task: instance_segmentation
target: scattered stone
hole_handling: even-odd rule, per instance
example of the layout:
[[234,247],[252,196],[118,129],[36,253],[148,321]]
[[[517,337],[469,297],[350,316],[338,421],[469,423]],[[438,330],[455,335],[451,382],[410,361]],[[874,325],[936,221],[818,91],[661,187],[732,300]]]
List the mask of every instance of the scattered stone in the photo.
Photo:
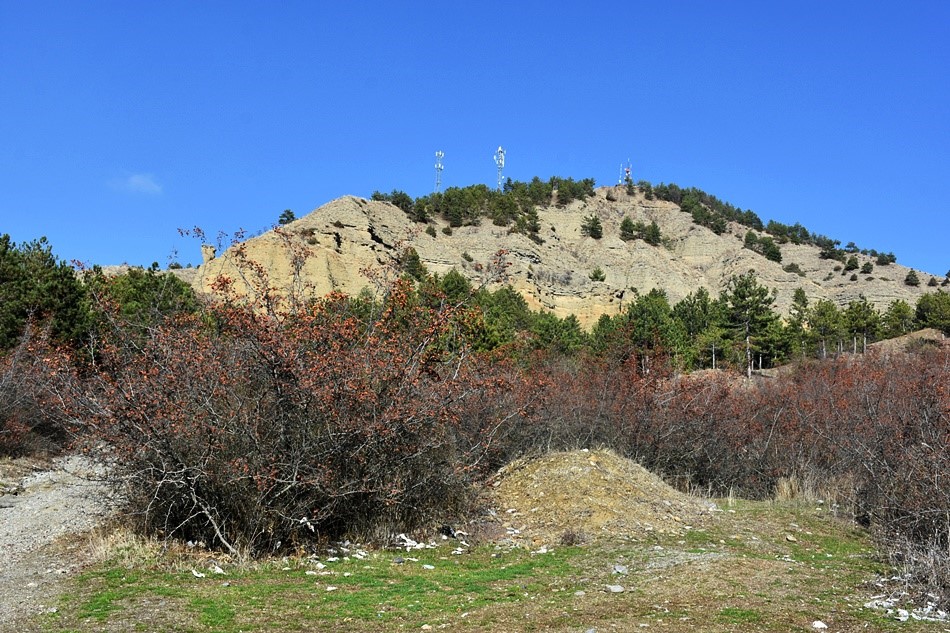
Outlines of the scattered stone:
[[623,593],[625,590],[623,586],[619,585],[607,585],[606,590],[610,593]]
[[626,575],[628,572],[628,567],[624,565],[620,564],[613,565],[613,573],[615,574]]
[[829,627],[823,621],[819,620],[815,620],[811,625],[813,629],[820,630],[826,629]]
[[797,542],[797,538],[794,536],[790,534],[786,534],[785,536],[785,540],[789,542],[793,543]]
[[423,564],[422,567],[427,570],[434,570],[435,568],[433,565],[429,564]]
[[191,570],[191,571],[194,577],[199,578],[203,578],[207,576],[205,574],[194,569]]
[[405,558],[401,557],[402,556],[398,556],[393,558],[393,563],[399,565],[403,564],[406,562]]

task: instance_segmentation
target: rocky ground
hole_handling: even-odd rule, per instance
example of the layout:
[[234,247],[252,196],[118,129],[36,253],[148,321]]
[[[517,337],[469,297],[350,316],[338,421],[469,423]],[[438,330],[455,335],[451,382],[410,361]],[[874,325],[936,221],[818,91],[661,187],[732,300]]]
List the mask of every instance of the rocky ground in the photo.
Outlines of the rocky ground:
[[68,456],[48,462],[20,460],[0,462],[0,630],[19,630],[16,623],[20,620],[54,608],[62,580],[76,572],[89,558],[88,548],[76,537],[92,530],[108,516],[110,505],[102,479],[103,469],[82,456]]

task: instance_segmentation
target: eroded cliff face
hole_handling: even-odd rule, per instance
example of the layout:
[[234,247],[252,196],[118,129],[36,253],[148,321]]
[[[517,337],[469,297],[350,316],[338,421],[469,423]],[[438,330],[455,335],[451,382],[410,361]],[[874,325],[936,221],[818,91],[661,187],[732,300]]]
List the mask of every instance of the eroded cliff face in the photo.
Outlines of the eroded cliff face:
[[[762,284],[777,290],[777,311],[788,312],[795,289],[802,287],[810,300],[829,299],[842,306],[862,295],[882,310],[896,298],[912,304],[928,289],[929,274],[918,271],[922,286],[915,288],[902,283],[909,269],[899,265],[875,266],[872,274],[859,274],[856,281],[834,268],[841,263],[818,258],[818,248],[782,244],[783,263],[773,262],[742,246],[747,228],[734,224],[722,236],[696,224],[675,204],[628,195],[620,188],[600,188],[593,198],[561,208],[553,206],[539,209],[542,244],[484,220],[481,225],[454,228],[449,235],[441,230],[449,225],[441,220],[433,221],[434,237],[392,204],[349,196],[334,200],[293,222],[229,248],[201,266],[192,284],[205,293],[221,292],[220,279],[228,279],[235,295],[260,299],[261,288],[276,288],[281,296],[318,297],[336,291],[355,295],[365,289],[375,292],[398,274],[398,257],[411,245],[430,272],[445,274],[454,267],[477,285],[497,286],[507,282],[523,295],[531,308],[549,310],[560,317],[575,314],[581,323],[589,326],[603,314],[615,315],[639,293],[662,288],[674,304],[702,286],[716,297],[731,277],[754,269]],[[659,224],[664,244],[653,247],[641,240],[626,242],[620,239],[620,224],[625,215],[635,222]],[[580,229],[584,218],[595,213],[604,225],[602,239],[586,237]],[[589,274],[599,267],[606,275],[603,281],[592,281]],[[797,263],[804,276],[782,270],[788,263]],[[859,266],[872,259],[858,254]]]

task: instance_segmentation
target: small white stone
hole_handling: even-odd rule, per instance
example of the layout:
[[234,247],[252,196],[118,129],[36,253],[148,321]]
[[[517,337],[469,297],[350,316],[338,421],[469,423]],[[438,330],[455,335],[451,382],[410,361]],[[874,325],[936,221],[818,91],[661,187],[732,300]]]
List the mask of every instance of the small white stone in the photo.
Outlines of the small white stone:
[[623,593],[624,591],[624,587],[620,585],[607,585],[606,588],[608,592],[613,593]]
[[819,620],[815,620],[811,625],[813,629],[820,630],[826,629],[829,627],[823,621]]

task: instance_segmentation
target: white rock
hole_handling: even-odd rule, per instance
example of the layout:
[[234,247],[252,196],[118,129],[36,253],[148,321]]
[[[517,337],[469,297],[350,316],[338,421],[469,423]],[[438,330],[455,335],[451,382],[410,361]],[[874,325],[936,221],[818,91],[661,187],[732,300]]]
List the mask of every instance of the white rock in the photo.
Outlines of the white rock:
[[812,624],[812,628],[818,630],[826,629],[829,627],[823,621],[819,620],[815,620]]
[[625,590],[623,586],[619,585],[607,585],[606,588],[608,592],[613,593],[623,593]]

